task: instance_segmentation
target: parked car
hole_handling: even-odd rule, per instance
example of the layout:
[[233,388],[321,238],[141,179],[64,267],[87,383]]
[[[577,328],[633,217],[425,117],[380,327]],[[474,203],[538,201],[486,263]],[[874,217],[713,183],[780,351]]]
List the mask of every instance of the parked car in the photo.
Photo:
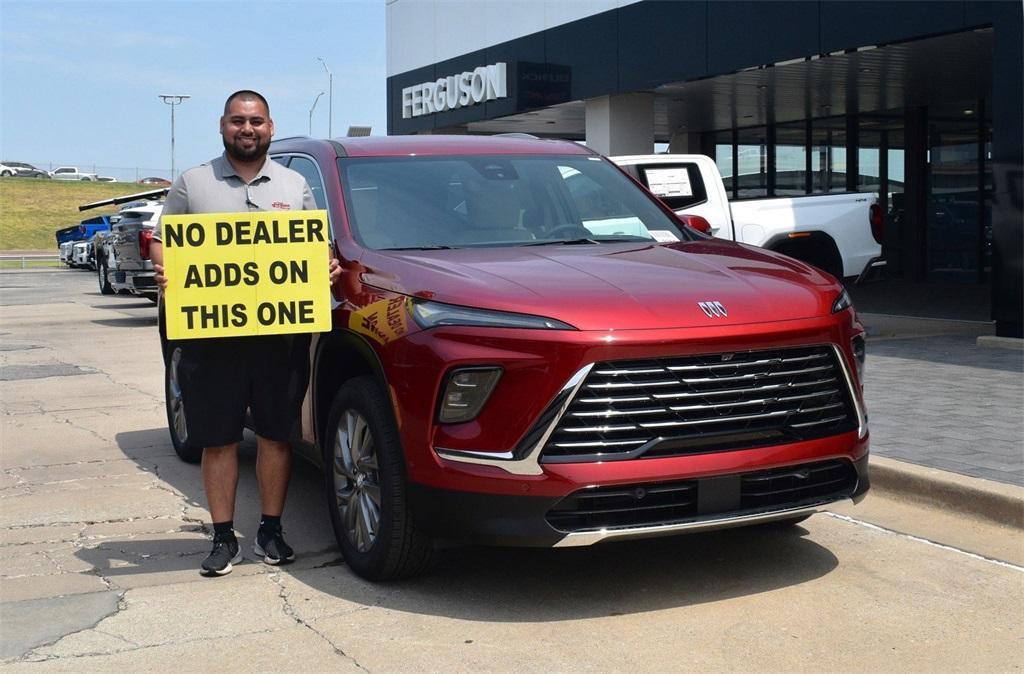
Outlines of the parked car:
[[80,171],[77,167],[67,166],[63,166],[55,169],[50,173],[51,177],[56,180],[67,180],[96,181],[99,179],[96,173],[88,173]]
[[[55,231],[55,237],[60,253],[60,260],[70,266],[92,269],[96,269],[95,247],[92,243],[93,237],[99,232],[109,231],[110,225],[110,216],[102,215],[83,220],[81,223]],[[89,244],[84,246],[78,244]]]
[[71,240],[66,240],[58,244],[59,256],[59,261],[68,266],[73,266],[73,248],[75,241]]
[[70,266],[82,269],[93,269],[92,242],[88,240],[82,240],[73,242],[72,247],[71,261]]
[[157,177],[147,177],[137,181],[141,184],[164,186],[170,186],[172,183],[168,180],[163,178]]
[[785,254],[813,265],[839,278],[861,276],[872,266],[884,265],[881,253],[883,214],[874,195],[863,193],[844,193],[740,200],[729,202],[724,184],[714,160],[704,155],[663,154],[610,157],[619,165],[681,216],[703,218],[710,226],[710,233],[717,237],[747,243]]
[[156,303],[158,298],[158,290],[155,280],[155,273],[149,252],[154,228],[160,217],[163,207],[162,201],[141,200],[125,204],[119,211],[119,218],[111,226],[111,232],[106,241],[104,260],[98,261],[97,268],[102,292],[105,278],[113,292],[130,294],[144,297]]
[[30,164],[22,162],[3,162],[0,166],[0,176],[7,177],[17,177],[50,178],[49,173]]
[[[327,208],[343,278],[334,289],[333,331],[309,338],[310,378],[294,448],[322,468],[330,518],[342,554],[352,571],[374,581],[417,574],[433,562],[437,546],[465,542],[505,545],[570,546],[771,522],[790,526],[836,501],[859,500],[868,489],[868,432],[862,391],[865,333],[842,285],[816,268],[771,251],[707,236],[694,230],[605,158],[575,143],[504,137],[395,136],[318,140],[294,138],[273,142],[270,156],[305,175],[320,206]],[[179,384],[180,345],[164,338],[166,411],[174,449],[187,461],[199,461],[202,449],[190,444]]]

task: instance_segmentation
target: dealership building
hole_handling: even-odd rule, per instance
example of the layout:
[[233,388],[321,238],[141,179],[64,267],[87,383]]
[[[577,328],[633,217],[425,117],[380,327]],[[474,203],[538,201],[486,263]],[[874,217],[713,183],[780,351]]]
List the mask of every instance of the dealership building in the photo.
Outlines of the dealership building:
[[525,0],[517,1],[387,0],[389,134],[486,134],[516,132],[581,141],[603,154],[702,153],[715,159],[732,200],[846,192],[874,193],[887,216],[883,245],[886,278],[923,291],[922,298],[950,288],[969,289],[986,304],[999,336],[1022,337],[1022,256],[1024,39],[1021,1],[665,1],[595,0],[584,2]]

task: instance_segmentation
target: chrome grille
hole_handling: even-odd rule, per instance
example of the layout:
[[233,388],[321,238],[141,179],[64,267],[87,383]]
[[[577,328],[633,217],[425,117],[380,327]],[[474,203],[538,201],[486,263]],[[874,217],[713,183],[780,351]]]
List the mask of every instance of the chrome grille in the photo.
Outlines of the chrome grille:
[[542,462],[568,462],[668,456],[734,450],[824,437],[856,429],[857,419],[835,351],[827,345],[763,351],[723,353],[639,361],[606,362],[595,364],[543,448]]

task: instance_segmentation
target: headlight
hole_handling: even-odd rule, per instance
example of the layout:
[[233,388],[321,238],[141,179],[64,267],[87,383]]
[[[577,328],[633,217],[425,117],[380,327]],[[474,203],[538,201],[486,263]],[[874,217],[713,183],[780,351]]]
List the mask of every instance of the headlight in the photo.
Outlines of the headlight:
[[442,393],[438,417],[439,423],[462,423],[470,421],[476,417],[486,402],[502,374],[501,367],[470,367],[453,370],[448,377]]
[[852,301],[846,289],[844,288],[832,306],[832,314],[837,313],[846,309],[852,307]]
[[445,304],[437,302],[413,299],[411,303],[410,312],[418,325],[425,329],[446,325],[455,326],[476,326],[514,328],[576,330],[576,328],[563,322],[539,316],[488,310]]
[[863,336],[858,335],[851,340],[851,348],[856,361],[858,378],[863,387],[863,381],[866,357],[866,343]]

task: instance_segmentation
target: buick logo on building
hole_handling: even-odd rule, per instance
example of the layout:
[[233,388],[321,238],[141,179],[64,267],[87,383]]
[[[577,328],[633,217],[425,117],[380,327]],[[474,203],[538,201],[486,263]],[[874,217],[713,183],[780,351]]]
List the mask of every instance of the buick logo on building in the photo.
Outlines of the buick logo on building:
[[727,317],[728,314],[723,304],[718,301],[703,301],[698,303],[698,305],[707,316],[711,318],[716,318]]

